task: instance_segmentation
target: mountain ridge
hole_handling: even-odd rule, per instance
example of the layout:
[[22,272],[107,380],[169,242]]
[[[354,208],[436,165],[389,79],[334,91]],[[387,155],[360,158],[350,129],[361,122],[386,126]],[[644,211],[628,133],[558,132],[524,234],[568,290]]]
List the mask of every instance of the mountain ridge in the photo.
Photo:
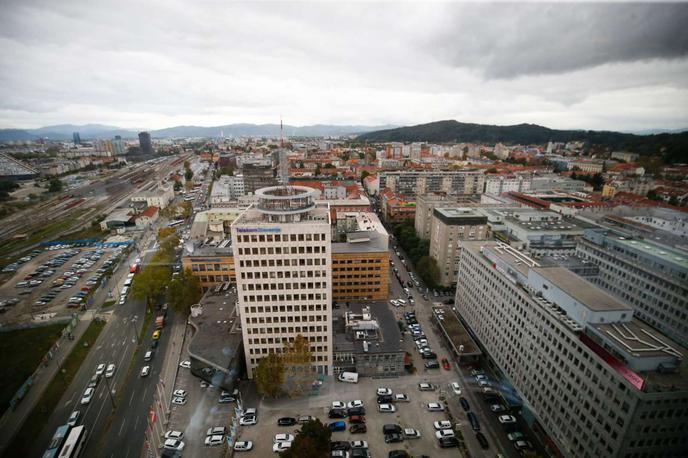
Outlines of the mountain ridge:
[[379,142],[407,142],[422,141],[434,143],[443,143],[458,142],[473,143],[544,144],[550,141],[557,142],[583,141],[590,145],[611,149],[632,151],[643,155],[662,154],[668,162],[688,162],[688,132],[641,135],[609,131],[579,130],[557,130],[534,124],[525,123],[507,126],[487,125],[471,123],[462,123],[455,120],[445,120],[411,126],[368,132],[357,136],[358,141]]

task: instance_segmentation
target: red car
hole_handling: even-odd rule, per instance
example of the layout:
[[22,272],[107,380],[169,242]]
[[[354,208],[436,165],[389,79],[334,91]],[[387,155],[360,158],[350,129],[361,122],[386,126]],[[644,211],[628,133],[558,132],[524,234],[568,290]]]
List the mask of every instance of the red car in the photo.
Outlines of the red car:
[[351,415],[353,416],[350,416],[348,421],[353,424],[364,424],[366,421],[364,416],[355,415]]
[[442,367],[446,370],[450,370],[450,365],[447,359],[448,358],[442,358],[441,361]]

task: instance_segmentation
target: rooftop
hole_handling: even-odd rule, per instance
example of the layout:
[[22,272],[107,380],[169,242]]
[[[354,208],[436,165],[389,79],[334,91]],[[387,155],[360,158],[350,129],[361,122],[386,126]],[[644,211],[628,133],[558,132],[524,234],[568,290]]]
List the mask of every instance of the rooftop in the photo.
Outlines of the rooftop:
[[[364,341],[368,342],[368,353],[378,353],[403,352],[403,340],[396,319],[385,301],[370,301],[365,303],[359,302],[349,302],[348,308],[344,303],[340,302],[341,308],[333,310],[333,328],[334,352],[349,352],[364,353]],[[378,331],[374,333],[376,338],[355,339],[354,332],[346,330],[346,313],[362,314],[364,307],[369,307],[371,318],[376,322]],[[368,335],[372,336],[369,330]]]
[[196,331],[189,345],[189,351],[193,356],[217,367],[227,369],[234,358],[241,356],[241,349],[242,337],[239,320],[235,313],[236,298],[234,293],[226,293],[218,296],[209,292],[202,298],[199,310],[201,313],[195,317],[193,312],[189,320]]
[[564,267],[552,266],[554,267],[534,267],[533,270],[588,308],[595,311],[601,311],[624,310],[633,311],[630,306],[616,299],[612,296]]
[[443,208],[435,208],[433,212],[434,216],[447,225],[472,225],[487,224],[487,217],[483,215],[473,208],[463,207]]

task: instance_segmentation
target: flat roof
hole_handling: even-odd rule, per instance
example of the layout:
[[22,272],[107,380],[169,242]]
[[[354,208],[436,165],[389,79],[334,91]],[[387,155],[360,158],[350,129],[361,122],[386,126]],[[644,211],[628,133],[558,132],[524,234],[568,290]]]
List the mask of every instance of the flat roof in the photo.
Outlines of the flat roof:
[[471,356],[474,355],[481,355],[482,353],[477,345],[456,315],[455,306],[452,306],[439,303],[434,303],[432,309],[440,309],[445,312],[442,320],[436,320],[443,329],[453,345],[458,350],[463,345],[463,351],[461,355]]
[[372,252],[388,252],[388,238],[387,236],[374,231],[357,231],[357,232],[347,234],[347,237],[351,236],[351,240],[361,240],[359,241],[351,241],[335,243],[331,244],[332,254],[339,253]]
[[582,304],[594,311],[633,310],[630,306],[616,299],[612,296],[564,267],[534,267],[532,270],[536,272]]
[[241,356],[242,333],[240,327],[240,320],[235,313],[236,294],[231,291],[218,295],[213,294],[211,288],[201,300],[202,314],[195,317],[191,315],[189,319],[196,331],[189,345],[189,351],[194,356],[202,359],[220,368],[228,369],[233,359]]
[[478,212],[475,208],[461,207],[438,207],[433,210],[433,215],[445,224],[452,225],[474,225],[487,224],[487,217]]
[[621,237],[608,236],[609,239],[613,239],[615,243],[640,252],[646,254],[659,258],[666,262],[680,267],[685,270],[688,270],[688,255],[672,247],[665,245],[661,245],[644,239],[642,240],[631,240]]
[[385,301],[348,302],[349,306],[343,301],[336,301],[340,305],[340,309],[333,309],[333,352],[347,352],[364,353],[363,340],[355,340],[351,334],[345,332],[345,312],[362,313],[363,307],[369,307],[372,318],[378,323],[380,334],[377,340],[367,340],[369,344],[367,353],[379,353],[404,352],[402,337],[395,317]]

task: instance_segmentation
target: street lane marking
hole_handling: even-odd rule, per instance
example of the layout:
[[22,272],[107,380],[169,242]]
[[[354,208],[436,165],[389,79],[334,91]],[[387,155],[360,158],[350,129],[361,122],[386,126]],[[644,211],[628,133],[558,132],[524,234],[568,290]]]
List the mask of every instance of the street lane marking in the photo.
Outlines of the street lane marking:
[[126,417],[124,417],[122,424],[119,430],[118,436],[121,436],[122,434],[123,429],[126,422]]

